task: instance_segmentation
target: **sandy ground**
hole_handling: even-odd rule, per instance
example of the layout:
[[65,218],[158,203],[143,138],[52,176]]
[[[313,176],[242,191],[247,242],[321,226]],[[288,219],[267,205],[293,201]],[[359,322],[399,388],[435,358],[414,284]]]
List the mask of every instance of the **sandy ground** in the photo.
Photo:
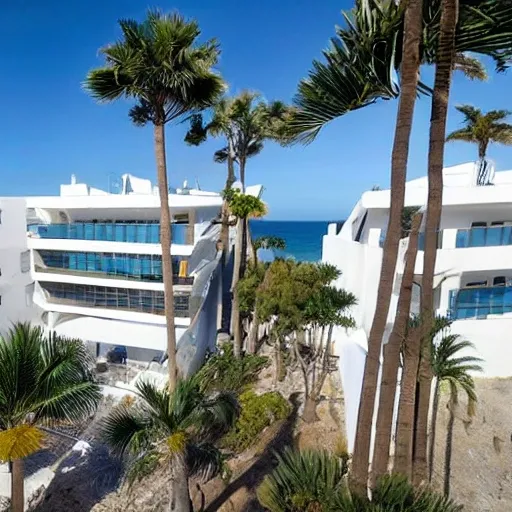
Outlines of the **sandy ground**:
[[[457,413],[453,441],[453,452],[451,478],[451,496],[464,506],[464,512],[512,512],[512,378],[510,379],[477,379],[477,392],[479,401],[475,417],[469,423],[463,403]],[[444,468],[444,452],[448,414],[446,407],[446,394],[440,406],[436,439],[436,447],[434,471],[434,484],[438,489],[442,488]]]

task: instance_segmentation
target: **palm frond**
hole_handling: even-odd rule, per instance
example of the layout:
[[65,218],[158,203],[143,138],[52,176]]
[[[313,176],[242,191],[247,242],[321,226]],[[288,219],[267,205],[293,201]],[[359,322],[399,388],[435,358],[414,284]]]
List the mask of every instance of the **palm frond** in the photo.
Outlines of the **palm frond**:
[[207,443],[202,443],[200,444],[188,445],[186,453],[186,461],[188,469],[190,475],[199,477],[203,481],[207,481],[223,471],[225,464],[225,460],[222,454],[213,444]]

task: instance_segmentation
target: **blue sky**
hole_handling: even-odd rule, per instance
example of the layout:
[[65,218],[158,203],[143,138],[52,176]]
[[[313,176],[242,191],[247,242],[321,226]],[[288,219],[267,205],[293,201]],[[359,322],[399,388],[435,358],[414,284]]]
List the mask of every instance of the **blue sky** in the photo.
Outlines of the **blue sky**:
[[[171,3],[150,4],[140,0],[90,0],[86,2],[66,2],[62,0],[3,0],[0,6],[0,48],[2,127],[0,141],[0,195],[33,195],[58,194],[59,183],[68,182],[73,172],[79,180],[106,189],[110,172],[119,175],[126,172],[155,180],[152,131],[133,127],[127,118],[128,102],[99,106],[83,92],[80,85],[88,70],[102,63],[97,49],[118,37],[117,19],[130,17],[142,20],[149,4],[167,10],[177,9],[186,16],[196,18],[202,27],[204,39],[215,37],[221,42],[222,54],[219,69],[229,84],[232,94],[244,89],[258,90],[268,99],[291,101],[299,80],[306,75],[313,58],[318,57],[334,32],[334,25],[342,21],[340,10],[349,8],[354,2],[343,0],[261,0],[254,2],[235,0],[181,0]],[[331,220],[344,218],[363,191],[374,185],[388,187],[390,154],[397,102],[384,102],[341,118],[325,128],[313,144],[285,149],[269,143],[262,153],[248,163],[247,183],[264,183],[271,219],[292,219]],[[212,140],[198,148],[186,146],[183,141],[185,126],[169,126],[167,133],[168,166],[171,184],[178,185],[185,179],[192,183],[197,178],[204,189],[222,189],[226,169],[212,161],[212,155],[221,142]],[[488,83],[474,83],[455,75],[451,104],[471,103],[484,109],[511,108],[512,72],[498,76],[493,73]],[[426,173],[430,103],[423,98],[417,105],[408,176],[417,177]],[[447,146],[445,163],[449,165],[475,159],[477,150],[470,145],[458,143]],[[512,148],[491,147],[490,154],[500,170],[512,168]],[[448,129],[457,128],[460,119],[452,107]]]

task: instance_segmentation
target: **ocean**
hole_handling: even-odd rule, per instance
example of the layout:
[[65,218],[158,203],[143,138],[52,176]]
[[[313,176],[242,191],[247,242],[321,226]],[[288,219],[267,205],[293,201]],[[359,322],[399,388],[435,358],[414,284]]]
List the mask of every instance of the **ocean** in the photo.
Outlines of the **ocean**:
[[333,221],[280,221],[252,220],[250,223],[251,234],[254,240],[261,236],[276,236],[282,238],[286,241],[286,247],[285,251],[277,251],[276,255],[282,257],[292,257],[299,261],[310,261],[315,262],[321,260],[322,244],[322,239],[323,235],[327,234],[327,226]]

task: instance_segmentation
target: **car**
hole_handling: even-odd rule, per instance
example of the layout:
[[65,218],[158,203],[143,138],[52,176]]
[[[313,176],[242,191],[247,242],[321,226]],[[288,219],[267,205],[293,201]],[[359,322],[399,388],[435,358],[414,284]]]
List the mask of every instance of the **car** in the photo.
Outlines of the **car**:
[[127,360],[127,350],[125,346],[116,346],[112,348],[107,352],[107,361],[111,363],[120,364],[126,364]]

